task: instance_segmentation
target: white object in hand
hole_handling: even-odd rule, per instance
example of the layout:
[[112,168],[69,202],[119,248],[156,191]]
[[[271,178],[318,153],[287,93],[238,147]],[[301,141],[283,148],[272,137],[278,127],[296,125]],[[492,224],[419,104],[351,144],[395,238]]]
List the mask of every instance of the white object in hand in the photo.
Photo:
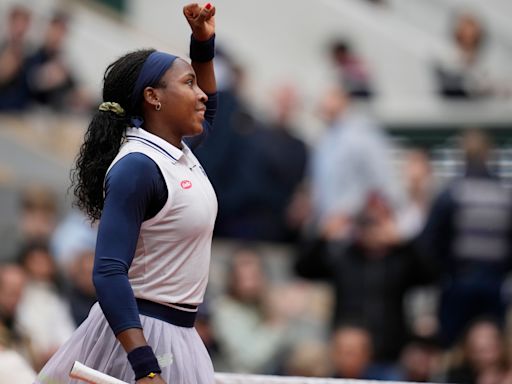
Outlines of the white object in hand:
[[69,375],[72,378],[80,380],[90,384],[129,384],[125,382],[113,377],[103,373],[95,370],[84,365],[77,361],[75,361]]

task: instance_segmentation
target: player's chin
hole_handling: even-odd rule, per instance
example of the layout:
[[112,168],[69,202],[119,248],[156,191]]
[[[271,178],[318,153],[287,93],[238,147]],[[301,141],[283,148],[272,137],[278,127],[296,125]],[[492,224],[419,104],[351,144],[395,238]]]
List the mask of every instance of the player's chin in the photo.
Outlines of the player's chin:
[[189,135],[191,136],[195,136],[200,134],[202,133],[204,129],[202,124],[202,120],[201,122],[199,122],[192,127],[191,128]]

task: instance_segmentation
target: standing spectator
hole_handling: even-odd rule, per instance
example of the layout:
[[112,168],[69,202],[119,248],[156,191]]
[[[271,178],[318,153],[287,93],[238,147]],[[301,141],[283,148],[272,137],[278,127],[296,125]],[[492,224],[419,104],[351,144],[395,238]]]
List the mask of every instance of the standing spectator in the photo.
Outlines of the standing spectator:
[[414,286],[431,283],[435,275],[433,270],[427,261],[416,249],[416,245],[411,241],[404,242],[398,235],[397,224],[389,208],[376,198],[368,203],[364,213],[359,216],[352,240],[348,241],[344,247],[337,247],[328,243],[308,251],[304,249],[296,263],[296,269],[299,275],[310,278],[325,278],[333,285],[335,296],[335,306],[333,316],[333,327],[348,323],[364,326],[370,333],[373,343],[374,361],[386,365],[392,365],[397,359],[406,339],[407,330],[404,311],[404,295]]
[[404,176],[404,181],[407,197],[407,203],[400,215],[400,225],[404,227],[400,230],[406,238],[412,238],[420,234],[423,229],[426,222],[434,192],[432,169],[429,156],[426,151],[419,149],[410,149],[404,154],[402,171]]
[[256,123],[252,130],[243,135],[243,145],[244,151],[239,153],[238,161],[241,163],[240,174],[233,176],[233,183],[240,183],[243,202],[236,213],[238,223],[245,227],[247,231],[243,235],[244,239],[271,241],[290,241],[296,238],[298,228],[292,228],[288,221],[288,208],[294,193],[303,179],[307,160],[307,151],[304,143],[293,135],[292,123],[298,102],[297,90],[288,85],[279,85],[275,90],[273,97],[273,105],[274,109],[271,123],[267,127]]
[[395,211],[403,204],[403,192],[396,176],[393,162],[391,142],[374,122],[350,109],[350,100],[348,95],[338,87],[333,87],[324,94],[320,104],[321,115],[328,125],[328,128],[313,151],[311,163],[310,187],[311,191],[314,226],[319,236],[330,240],[348,238],[353,221],[363,210],[371,195],[381,195]]
[[216,60],[215,69],[219,71],[218,92],[219,103],[214,125],[215,134],[208,136],[204,142],[195,151],[199,160],[204,164],[204,168],[210,179],[218,197],[219,209],[215,227],[215,236],[238,238],[253,238],[252,230],[245,223],[245,213],[248,197],[254,187],[252,173],[248,171],[246,162],[254,153],[252,140],[254,131],[262,129],[251,114],[242,97],[242,90],[245,80],[245,71],[225,51],[219,50]]
[[0,44],[0,111],[5,110],[21,110],[27,107],[30,101],[30,97],[26,75],[26,61],[29,49],[27,48],[26,36],[31,24],[31,14],[28,9],[19,5],[15,5],[9,10],[6,24],[7,30],[5,36]]
[[259,145],[266,167],[267,180],[266,184],[272,191],[273,198],[268,201],[268,205],[273,212],[267,221],[267,225],[272,226],[274,234],[267,240],[291,241],[297,238],[299,226],[295,224],[290,216],[291,207],[293,196],[300,187],[305,174],[306,166],[308,159],[308,150],[304,142],[294,135],[294,128],[293,124],[300,102],[297,89],[290,84],[283,84],[276,87],[274,91],[272,120],[268,130],[262,135],[262,139]]
[[464,176],[453,180],[434,201],[424,233],[424,244],[433,260],[438,260],[442,271],[441,293],[439,315],[441,342],[446,346],[452,345],[472,320],[481,315],[493,315],[501,322],[504,318],[506,307],[502,290],[507,273],[510,269],[512,246],[512,197],[510,191],[504,188],[486,165],[491,147],[489,139],[482,131],[470,130],[465,133],[462,141],[466,167]]

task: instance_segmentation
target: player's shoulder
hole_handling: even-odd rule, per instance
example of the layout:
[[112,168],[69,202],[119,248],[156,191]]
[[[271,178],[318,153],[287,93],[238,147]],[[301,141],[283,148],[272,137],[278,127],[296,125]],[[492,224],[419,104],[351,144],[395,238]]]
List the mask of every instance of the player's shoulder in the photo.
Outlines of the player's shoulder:
[[106,181],[123,182],[131,181],[133,183],[148,181],[159,177],[159,170],[157,164],[148,156],[139,152],[133,152],[124,156],[114,164],[108,173]]

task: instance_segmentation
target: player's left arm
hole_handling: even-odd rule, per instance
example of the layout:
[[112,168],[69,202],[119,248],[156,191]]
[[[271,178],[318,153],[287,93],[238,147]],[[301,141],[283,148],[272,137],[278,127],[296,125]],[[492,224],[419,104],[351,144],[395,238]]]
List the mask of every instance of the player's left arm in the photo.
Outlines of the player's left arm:
[[[215,37],[215,17],[216,8],[211,3],[207,3],[202,7],[196,3],[186,5],[183,9],[183,13],[190,26],[192,33],[192,37],[191,48],[191,64],[196,74],[198,86],[207,94],[213,94],[217,92],[216,84],[213,61],[213,51],[211,56],[208,53],[209,47],[213,50],[214,44],[213,40]],[[195,44],[196,49],[192,48]],[[196,52],[199,48],[200,52]]]
[[207,94],[208,98],[206,103],[205,120],[203,123],[203,133],[197,136],[187,138],[186,142],[193,150],[203,143],[213,129],[213,123],[217,108],[217,91],[213,60],[215,53],[215,15],[216,9],[210,2],[201,7],[196,2],[183,7],[183,12],[186,19],[190,26],[192,33],[190,45],[190,52],[191,64],[196,74],[197,84],[201,90]]

